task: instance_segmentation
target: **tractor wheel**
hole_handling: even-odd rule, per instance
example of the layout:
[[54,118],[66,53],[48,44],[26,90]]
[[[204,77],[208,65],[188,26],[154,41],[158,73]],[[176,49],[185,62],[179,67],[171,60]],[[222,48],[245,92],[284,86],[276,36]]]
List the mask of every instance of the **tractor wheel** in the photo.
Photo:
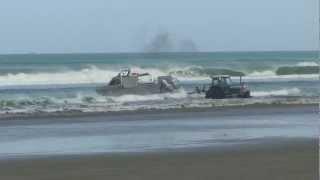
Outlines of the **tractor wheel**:
[[214,97],[213,92],[212,88],[211,87],[205,94],[205,98],[209,99],[213,99],[213,95]]
[[242,96],[244,98],[250,98],[251,97],[250,92],[251,91],[249,91],[245,92]]
[[221,99],[225,98],[225,94],[223,90],[224,89],[217,87],[219,88],[215,88],[214,93],[214,99]]
[[215,99],[221,99],[225,98],[225,94],[222,88],[218,87],[212,87],[214,88],[210,88],[206,93],[206,97],[205,95],[206,98]]

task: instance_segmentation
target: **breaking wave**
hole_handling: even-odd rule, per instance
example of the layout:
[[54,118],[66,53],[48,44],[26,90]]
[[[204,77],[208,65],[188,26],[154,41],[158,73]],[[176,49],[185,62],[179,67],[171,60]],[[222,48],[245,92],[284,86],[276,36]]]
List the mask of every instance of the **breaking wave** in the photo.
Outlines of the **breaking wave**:
[[[247,72],[236,71],[227,69],[196,67],[193,66],[189,67],[185,67],[155,68],[150,68],[132,67],[132,70],[138,72],[148,72],[155,76],[171,75],[177,77],[180,81],[207,80],[213,75],[223,74],[233,76],[244,76],[248,79],[261,79],[261,80],[270,78],[275,79],[316,78],[320,68],[316,66],[303,66],[285,67],[281,67],[275,70],[270,70]],[[80,84],[88,84],[107,83],[114,76],[118,73],[118,69],[107,69],[99,68],[95,66],[78,70],[73,70],[50,73],[12,73],[0,75],[0,86],[12,86],[35,85],[48,85],[53,84],[57,85]]]
[[255,91],[251,92],[251,95],[255,97],[260,97],[277,96],[295,96],[300,94],[301,92],[301,90],[297,88],[292,88],[288,89],[273,90],[267,91]]
[[319,66],[284,66],[286,67],[281,67],[276,70],[276,74],[279,75],[290,75],[297,74],[301,75],[306,74],[319,74]]
[[2,75],[0,77],[0,85],[3,86],[26,85],[35,85],[56,84],[68,84],[91,83],[102,83],[107,81],[118,72],[114,71],[106,70],[99,69],[95,67],[91,67],[89,68],[83,69],[79,71],[70,71],[51,73],[21,73]]
[[63,107],[63,105],[80,105],[82,106],[100,104],[118,104],[134,102],[158,101],[163,100],[170,100],[185,98],[187,97],[187,93],[182,89],[174,93],[155,94],[149,95],[124,95],[115,97],[111,96],[106,97],[95,93],[78,93],[72,96],[68,97],[62,97],[58,98],[53,96],[42,96],[38,97],[26,96],[11,97],[10,99],[4,99],[0,100],[0,109],[6,108],[29,107],[37,106],[38,107],[43,107],[52,106]]
[[276,76],[276,75],[275,71],[269,70],[265,70],[267,71],[255,71],[251,73],[250,73],[246,76],[259,77],[265,77],[272,76]]
[[306,66],[318,66],[320,65],[316,62],[309,61],[306,61],[302,62],[297,63],[296,67],[297,66],[303,66],[301,67]]

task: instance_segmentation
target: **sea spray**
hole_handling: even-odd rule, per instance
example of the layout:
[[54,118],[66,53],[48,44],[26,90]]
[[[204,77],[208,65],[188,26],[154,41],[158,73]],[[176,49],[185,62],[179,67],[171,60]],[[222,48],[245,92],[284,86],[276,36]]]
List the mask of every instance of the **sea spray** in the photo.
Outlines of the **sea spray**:
[[277,90],[263,91],[255,91],[251,92],[251,95],[254,97],[260,97],[277,96],[296,96],[300,94],[301,92],[301,90],[297,88],[291,88],[289,89],[281,89]]

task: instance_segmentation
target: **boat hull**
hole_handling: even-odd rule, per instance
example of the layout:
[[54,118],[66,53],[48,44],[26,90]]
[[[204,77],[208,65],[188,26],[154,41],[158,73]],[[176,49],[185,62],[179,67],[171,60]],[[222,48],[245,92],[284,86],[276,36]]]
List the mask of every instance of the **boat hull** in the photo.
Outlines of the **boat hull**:
[[127,94],[134,95],[148,95],[153,94],[168,93],[176,91],[178,89],[173,89],[161,88],[161,85],[159,84],[140,84],[137,86],[128,88],[124,88],[119,86],[110,86],[110,85],[97,88],[97,92],[102,95],[107,96],[114,96],[129,95]]

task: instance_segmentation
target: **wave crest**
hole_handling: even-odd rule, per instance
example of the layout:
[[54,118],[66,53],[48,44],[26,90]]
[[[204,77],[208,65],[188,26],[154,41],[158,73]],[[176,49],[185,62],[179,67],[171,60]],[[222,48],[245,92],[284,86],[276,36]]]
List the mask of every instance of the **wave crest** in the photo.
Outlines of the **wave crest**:
[[256,97],[260,97],[277,96],[290,96],[299,95],[301,92],[301,90],[297,88],[292,88],[290,89],[282,89],[278,90],[264,91],[255,91],[251,92],[252,96]]
[[[209,80],[209,76],[223,74],[233,76],[241,76],[245,75],[247,79],[264,80],[269,78],[276,79],[295,79],[296,77],[311,78],[309,77],[315,78],[319,69],[313,66],[293,67],[281,67],[276,70],[254,71],[250,73],[245,73],[240,71],[236,71],[228,69],[210,68],[190,66],[186,67],[154,68],[132,67],[132,71],[139,72],[149,72],[154,76],[173,75],[181,81],[188,81]],[[88,84],[95,84],[106,83],[119,72],[115,69],[99,68],[91,65],[91,67],[79,70],[73,70],[50,73],[21,73],[0,75],[0,86],[13,86],[48,85],[65,85]]]
[[310,61],[306,61],[302,62],[297,63],[296,67],[297,66],[301,66],[299,67],[308,66],[318,66],[320,65],[316,62]]

